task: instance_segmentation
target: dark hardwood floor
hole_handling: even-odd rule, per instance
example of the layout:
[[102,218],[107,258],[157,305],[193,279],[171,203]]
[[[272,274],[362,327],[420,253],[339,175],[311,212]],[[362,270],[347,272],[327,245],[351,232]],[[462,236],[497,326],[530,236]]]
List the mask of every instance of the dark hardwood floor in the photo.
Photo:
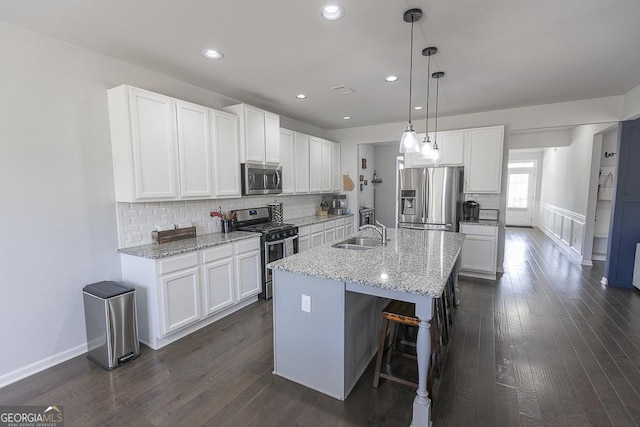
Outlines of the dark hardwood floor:
[[[468,426],[563,425],[623,426],[640,424],[640,292],[600,286],[603,264],[581,268],[536,229],[507,229],[505,272],[496,282],[463,278],[460,282],[461,304],[454,315],[454,326],[432,413],[434,425]],[[347,400],[342,402],[272,375],[272,303],[259,302],[156,352],[143,346],[141,357],[124,367],[108,372],[80,356],[0,390],[0,404],[64,405],[66,426],[112,425],[117,426],[206,426],[346,426],[350,425],[409,426],[414,389],[382,379],[379,389],[372,388],[373,363],[369,367]]]

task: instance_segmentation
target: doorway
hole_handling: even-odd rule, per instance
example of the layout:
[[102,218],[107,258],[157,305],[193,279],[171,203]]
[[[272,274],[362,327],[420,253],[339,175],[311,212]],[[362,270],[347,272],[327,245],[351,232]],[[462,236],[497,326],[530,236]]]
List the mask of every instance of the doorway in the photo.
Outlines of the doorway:
[[506,226],[522,226],[529,227],[533,226],[534,204],[537,166],[535,160],[529,160],[525,161],[520,160],[516,161],[509,161],[508,166],[507,195]]

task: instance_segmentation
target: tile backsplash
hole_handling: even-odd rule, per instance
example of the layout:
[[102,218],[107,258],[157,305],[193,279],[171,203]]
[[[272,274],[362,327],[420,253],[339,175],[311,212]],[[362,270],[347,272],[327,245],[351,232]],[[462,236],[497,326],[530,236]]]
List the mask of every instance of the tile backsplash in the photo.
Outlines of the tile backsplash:
[[208,215],[210,211],[221,209],[225,211],[258,207],[262,207],[275,200],[284,204],[284,220],[314,215],[316,208],[322,200],[323,195],[280,195],[276,196],[253,196],[234,199],[223,199],[165,202],[131,203],[116,203],[119,244],[120,248],[142,245],[152,243],[152,233],[156,225],[175,224],[179,226],[184,223],[189,223],[195,226],[197,235],[213,233],[213,219]]
[[500,209],[500,194],[486,193],[474,193],[472,194],[465,194],[465,200],[473,200],[479,203],[481,209]]

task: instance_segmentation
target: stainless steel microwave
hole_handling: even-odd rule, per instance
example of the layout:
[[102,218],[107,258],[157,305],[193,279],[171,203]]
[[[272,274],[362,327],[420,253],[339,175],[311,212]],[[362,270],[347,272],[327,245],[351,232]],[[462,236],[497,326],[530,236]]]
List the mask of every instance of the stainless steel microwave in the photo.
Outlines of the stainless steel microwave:
[[243,163],[241,166],[241,171],[243,195],[254,195],[277,194],[282,193],[282,181],[281,177],[282,171],[281,166],[256,164],[257,163]]

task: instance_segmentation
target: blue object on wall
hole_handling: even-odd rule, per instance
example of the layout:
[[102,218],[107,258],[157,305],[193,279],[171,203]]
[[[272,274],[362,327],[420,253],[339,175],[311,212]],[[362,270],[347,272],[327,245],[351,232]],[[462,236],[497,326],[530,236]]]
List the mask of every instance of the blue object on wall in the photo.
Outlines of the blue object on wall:
[[617,152],[618,166],[618,173],[614,198],[612,206],[613,213],[610,228],[605,274],[609,285],[614,286],[631,288],[636,245],[640,240],[640,119],[622,122]]

